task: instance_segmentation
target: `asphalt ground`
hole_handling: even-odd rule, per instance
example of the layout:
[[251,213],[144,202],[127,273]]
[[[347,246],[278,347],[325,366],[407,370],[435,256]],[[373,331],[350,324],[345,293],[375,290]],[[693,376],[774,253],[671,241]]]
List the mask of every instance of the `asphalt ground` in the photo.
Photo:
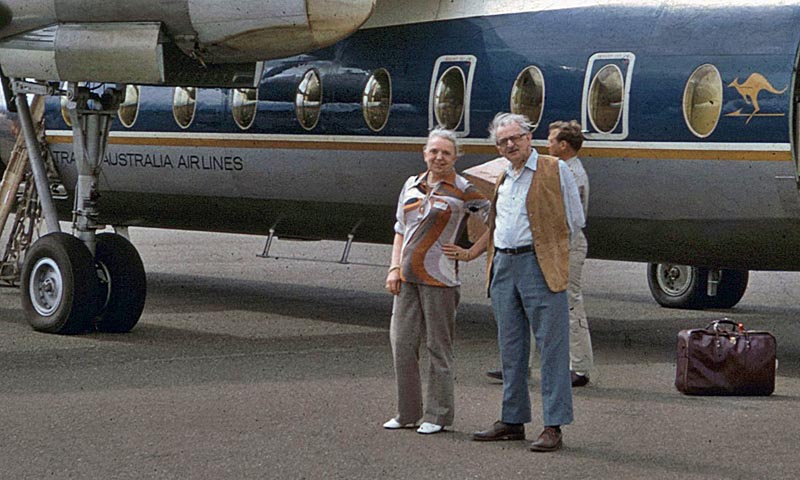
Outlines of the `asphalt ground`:
[[[749,290],[737,308],[727,311],[666,310],[657,306],[648,293],[644,264],[588,260],[585,271],[585,294],[597,367],[589,386],[574,391],[575,423],[564,428],[564,449],[555,453],[532,453],[527,449],[542,427],[537,371],[531,381],[534,421],[527,426],[527,441],[481,443],[470,441],[471,432],[486,428],[499,418],[502,386],[483,375],[497,364],[496,333],[489,305],[483,294],[483,258],[463,267],[462,301],[457,322],[456,424],[444,433],[423,437],[412,430],[386,431],[380,425],[394,414],[395,396],[388,333],[392,297],[383,291],[384,268],[359,263],[387,264],[389,246],[355,244],[348,265],[309,260],[339,260],[342,243],[277,241],[271,250],[279,259],[258,259],[265,239],[258,237],[131,228],[132,240],[142,255],[148,275],[148,298],[142,320],[130,334],[61,336],[36,333],[24,321],[17,288],[0,288],[0,479],[315,479],[442,478],[795,479],[797,474],[800,402],[800,308],[797,304],[798,273],[752,272]],[[751,328],[772,330],[778,340],[779,367],[775,393],[769,397],[687,397],[674,388],[676,334],[680,329],[700,327],[724,315]]]

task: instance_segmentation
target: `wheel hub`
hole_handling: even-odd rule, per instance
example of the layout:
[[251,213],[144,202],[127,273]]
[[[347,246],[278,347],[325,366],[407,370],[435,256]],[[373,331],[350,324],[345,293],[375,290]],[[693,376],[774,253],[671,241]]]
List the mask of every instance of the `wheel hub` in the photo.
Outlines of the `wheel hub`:
[[671,296],[680,296],[684,294],[690,289],[692,281],[692,274],[691,267],[682,265],[663,264],[659,264],[657,268],[657,277],[659,286],[664,293]]
[[29,288],[32,305],[39,315],[44,316],[50,316],[57,310],[61,303],[62,299],[63,283],[62,274],[56,262],[49,258],[41,258],[33,267]]

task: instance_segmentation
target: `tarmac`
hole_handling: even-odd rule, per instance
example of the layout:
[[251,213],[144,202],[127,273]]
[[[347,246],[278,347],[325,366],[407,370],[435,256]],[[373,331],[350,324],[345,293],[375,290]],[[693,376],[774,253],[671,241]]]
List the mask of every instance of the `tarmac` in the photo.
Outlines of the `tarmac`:
[[[348,265],[338,263],[344,243],[277,241],[270,250],[280,258],[260,259],[264,237],[130,228],[131,239],[141,253],[148,275],[148,298],[141,322],[128,334],[49,335],[35,332],[25,323],[17,288],[0,288],[0,479],[451,479],[482,478],[621,479],[792,479],[800,477],[796,469],[800,404],[800,338],[799,273],[752,272],[748,290],[739,306],[727,311],[670,310],[659,307],[648,293],[645,264],[589,260],[585,269],[585,294],[596,365],[589,386],[574,390],[575,423],[564,427],[564,449],[554,453],[532,453],[527,447],[542,429],[538,371],[532,377],[533,422],[527,426],[527,441],[486,443],[470,441],[471,432],[486,428],[499,418],[502,386],[483,374],[498,365],[495,324],[483,291],[485,256],[462,267],[462,299],[457,322],[456,423],[443,433],[423,437],[412,430],[386,431],[380,425],[395,414],[395,393],[388,334],[392,297],[382,290],[390,246],[355,244]],[[752,329],[771,331],[777,336],[779,364],[775,393],[768,397],[689,397],[674,388],[676,333],[683,328],[698,328],[724,315]]]

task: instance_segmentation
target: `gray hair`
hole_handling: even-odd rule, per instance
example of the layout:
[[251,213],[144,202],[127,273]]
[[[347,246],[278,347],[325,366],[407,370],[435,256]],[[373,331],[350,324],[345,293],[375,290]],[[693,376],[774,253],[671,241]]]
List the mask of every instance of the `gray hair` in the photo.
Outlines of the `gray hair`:
[[496,132],[500,127],[504,127],[513,124],[517,124],[522,129],[524,133],[530,133],[532,130],[530,122],[526,116],[521,114],[507,113],[500,112],[496,115],[492,121],[488,129],[490,135],[489,139],[493,142],[496,142]]
[[433,138],[441,138],[450,141],[454,145],[455,151],[457,157],[462,155],[461,147],[456,134],[454,131],[438,126],[431,130],[427,139],[426,144],[423,151],[426,151],[428,145]]

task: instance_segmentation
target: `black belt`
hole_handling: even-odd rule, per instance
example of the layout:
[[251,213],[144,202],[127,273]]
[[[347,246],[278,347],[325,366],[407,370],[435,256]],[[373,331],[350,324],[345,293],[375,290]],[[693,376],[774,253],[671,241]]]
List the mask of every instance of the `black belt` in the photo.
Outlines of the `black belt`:
[[507,248],[495,248],[495,251],[500,253],[512,255],[520,254],[524,253],[533,252],[534,250],[533,245],[526,245],[526,246]]

